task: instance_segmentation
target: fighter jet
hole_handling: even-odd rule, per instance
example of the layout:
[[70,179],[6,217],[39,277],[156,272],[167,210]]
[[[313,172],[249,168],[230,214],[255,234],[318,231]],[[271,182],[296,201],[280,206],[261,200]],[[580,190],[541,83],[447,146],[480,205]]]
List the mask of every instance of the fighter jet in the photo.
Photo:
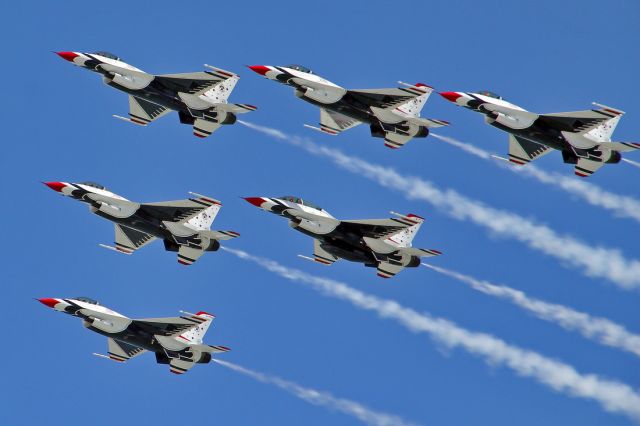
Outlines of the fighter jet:
[[196,364],[208,364],[212,358],[211,354],[230,351],[227,347],[204,344],[202,340],[215,316],[203,311],[193,314],[180,311],[185,315],[178,317],[132,319],[101,305],[95,300],[84,297],[78,297],[74,299],[46,298],[36,299],[43,304],[58,311],[81,318],[85,327],[108,338],[108,355],[94,353],[94,355],[120,362],[124,362],[148,351],[155,353],[157,364],[168,364],[171,372],[175,374],[184,374]]
[[404,215],[391,212],[397,218],[354,220],[338,220],[322,208],[306,200],[291,196],[277,198],[257,197],[246,197],[246,201],[264,210],[289,219],[289,225],[298,231],[314,238],[314,249],[313,258],[299,255],[299,257],[325,265],[331,265],[340,258],[354,262],[364,263],[366,267],[376,267],[378,277],[391,278],[406,267],[416,267],[420,265],[420,258],[441,255],[439,250],[412,248],[411,243],[423,222],[423,218],[413,214]]
[[75,65],[101,74],[105,84],[129,94],[129,118],[116,115],[113,117],[139,125],[144,126],[163,116],[172,110],[177,111],[181,123],[193,126],[194,135],[201,138],[209,136],[222,125],[230,125],[236,123],[236,115],[256,110],[256,107],[248,104],[230,104],[226,101],[240,78],[234,73],[204,64],[209,71],[178,74],[155,75],[149,74],[125,62],[115,55],[107,52],[84,53],[78,52],[56,52],[59,56]]
[[509,161],[517,165],[524,165],[550,152],[554,149],[561,151],[564,163],[575,165],[575,174],[582,177],[589,176],[606,164],[619,163],[622,158],[621,153],[640,149],[640,143],[612,142],[611,136],[624,112],[601,104],[593,103],[597,108],[588,110],[545,114],[538,114],[527,111],[520,107],[504,100],[497,94],[487,91],[481,91],[476,93],[458,92],[444,92],[439,94],[455,104],[484,114],[487,123],[509,133]]
[[348,90],[314,74],[311,70],[300,65],[274,66],[255,65],[248,67],[268,79],[292,86],[296,96],[320,108],[320,127],[304,126],[333,136],[362,123],[368,123],[372,137],[384,138],[385,146],[394,149],[400,148],[414,137],[423,138],[428,136],[430,128],[448,125],[446,121],[420,117],[420,112],[433,90],[430,86],[419,83],[413,85],[399,82],[403,87],[399,88]]
[[88,204],[91,212],[115,223],[115,247],[103,244],[99,246],[129,255],[138,249],[157,239],[162,239],[166,251],[178,252],[177,259],[180,264],[190,265],[207,251],[217,251],[220,246],[219,241],[238,237],[239,233],[232,231],[211,231],[210,227],[221,207],[221,202],[199,194],[189,193],[194,197],[185,200],[169,201],[143,204],[130,201],[108,190],[104,186],[91,182],[76,183],[60,182],[43,182],[50,188],[64,195]]

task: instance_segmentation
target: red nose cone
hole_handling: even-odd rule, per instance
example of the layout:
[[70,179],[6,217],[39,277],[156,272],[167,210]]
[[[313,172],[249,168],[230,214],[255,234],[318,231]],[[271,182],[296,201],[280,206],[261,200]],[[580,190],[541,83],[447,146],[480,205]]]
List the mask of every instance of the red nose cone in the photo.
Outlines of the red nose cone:
[[64,183],[60,182],[43,182],[45,185],[54,190],[58,192],[61,192],[64,187],[66,187],[66,185]]
[[245,200],[251,204],[257,207],[261,207],[261,206],[264,202],[264,200],[262,198],[258,197],[246,197]]
[[51,308],[54,308],[56,304],[60,303],[57,299],[51,298],[41,298],[36,300],[47,306]]
[[456,103],[457,99],[462,96],[462,95],[456,92],[440,92],[439,94],[446,99],[454,103]]
[[254,66],[249,66],[247,67],[259,74],[264,76],[264,75],[271,70],[267,67],[263,65],[252,65]]
[[74,59],[79,56],[79,55],[73,52],[54,52],[62,58],[70,62],[73,62]]

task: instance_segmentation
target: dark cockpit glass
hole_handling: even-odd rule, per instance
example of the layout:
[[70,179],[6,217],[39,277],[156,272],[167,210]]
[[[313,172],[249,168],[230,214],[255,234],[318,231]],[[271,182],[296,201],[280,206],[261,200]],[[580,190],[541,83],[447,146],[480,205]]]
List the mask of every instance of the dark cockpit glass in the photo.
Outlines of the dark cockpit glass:
[[116,60],[120,61],[121,59],[115,55],[111,53],[104,51],[97,51],[99,52],[94,52],[94,54],[98,55],[115,60]]
[[101,185],[94,182],[82,182],[79,184],[83,185],[99,189],[103,190],[107,189],[105,187]]
[[83,302],[95,305],[99,305],[98,301],[95,300],[87,297],[76,297],[75,299]]
[[301,204],[318,210],[322,210],[322,208],[314,203],[307,201],[297,197],[291,196],[281,196],[283,197],[278,197],[283,200],[292,202],[297,204]]
[[493,92],[485,90],[484,90],[476,92],[478,93],[478,94],[496,99],[501,99],[503,98],[499,95]]
[[306,73],[313,74],[313,71],[303,66],[295,64],[292,64],[285,67]]

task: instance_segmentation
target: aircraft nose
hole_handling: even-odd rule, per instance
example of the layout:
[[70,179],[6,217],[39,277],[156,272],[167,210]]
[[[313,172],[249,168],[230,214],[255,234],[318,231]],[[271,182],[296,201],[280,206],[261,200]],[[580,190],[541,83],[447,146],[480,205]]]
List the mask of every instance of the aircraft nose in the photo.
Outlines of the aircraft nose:
[[454,92],[440,92],[439,94],[446,99],[454,103],[456,103],[458,98],[460,98],[462,95],[460,93]]
[[70,62],[73,62],[75,58],[79,56],[79,55],[73,52],[54,52],[62,58]]
[[66,187],[67,185],[61,182],[43,182],[43,184],[44,184],[53,190],[57,191],[58,192],[62,192],[62,189]]
[[244,200],[257,207],[261,207],[264,202],[265,202],[263,198],[259,197],[243,197]]
[[54,308],[60,301],[56,299],[52,298],[39,298],[38,301],[47,306],[51,308]]
[[253,71],[261,75],[265,76],[267,72],[271,71],[269,70],[271,69],[266,66],[262,65],[249,65],[248,68],[249,68]]

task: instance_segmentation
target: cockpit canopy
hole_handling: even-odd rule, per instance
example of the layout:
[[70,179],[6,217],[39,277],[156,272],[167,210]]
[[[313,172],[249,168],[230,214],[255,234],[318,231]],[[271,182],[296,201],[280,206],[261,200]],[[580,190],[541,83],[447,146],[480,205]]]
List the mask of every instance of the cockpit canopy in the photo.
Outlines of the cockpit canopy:
[[89,182],[82,182],[79,184],[95,188],[102,190],[106,190],[107,189],[103,186],[94,182]]
[[286,68],[294,69],[295,70],[306,73],[313,74],[313,71],[303,66],[295,64],[290,65],[286,66]]
[[496,99],[502,99],[502,97],[495,93],[490,91],[484,90],[482,90],[477,92],[478,94]]
[[319,206],[313,203],[294,196],[283,196],[278,198],[298,204],[304,205],[318,210],[322,210],[323,209]]
[[94,54],[98,55],[111,59],[121,61],[121,58],[120,58],[113,54],[105,51],[97,51],[99,52],[94,52]]
[[86,297],[77,297],[74,299],[90,304],[95,305],[99,305],[99,302],[93,299]]

